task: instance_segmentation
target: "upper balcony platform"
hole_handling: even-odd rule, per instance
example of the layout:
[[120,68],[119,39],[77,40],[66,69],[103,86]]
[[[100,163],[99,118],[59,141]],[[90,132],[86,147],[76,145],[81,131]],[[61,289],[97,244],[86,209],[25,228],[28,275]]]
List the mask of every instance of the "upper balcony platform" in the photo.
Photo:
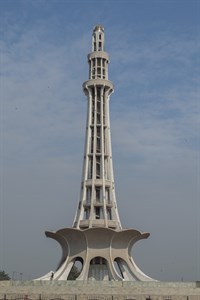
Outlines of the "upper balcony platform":
[[101,79],[100,78],[96,79],[92,79],[88,80],[83,83],[83,88],[84,92],[87,91],[88,88],[95,86],[103,86],[107,87],[111,90],[114,91],[114,87],[113,83],[109,80],[105,79]]

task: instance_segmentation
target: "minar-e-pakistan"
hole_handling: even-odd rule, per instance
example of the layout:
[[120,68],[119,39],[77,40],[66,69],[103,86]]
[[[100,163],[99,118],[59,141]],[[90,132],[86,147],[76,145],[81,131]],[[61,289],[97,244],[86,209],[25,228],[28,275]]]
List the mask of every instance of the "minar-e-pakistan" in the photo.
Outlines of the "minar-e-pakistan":
[[88,55],[89,73],[89,80],[83,83],[83,90],[87,98],[88,107],[87,112],[86,137],[80,198],[72,228],[64,228],[57,231],[46,231],[46,236],[55,239],[60,245],[62,249],[62,256],[58,267],[52,275],[52,270],[38,280],[68,280],[71,270],[76,263],[80,262],[82,266],[80,273],[77,279],[81,281],[90,280],[118,281],[122,280],[129,281],[152,281],[154,280],[143,273],[135,263],[131,255],[131,251],[134,244],[139,240],[148,238],[150,234],[141,232],[135,229],[123,229],[120,220],[116,201],[115,188],[113,169],[109,107],[110,96],[114,90],[113,84],[108,78],[108,73],[109,55],[105,51],[104,28],[99,24],[94,27],[92,37],[92,52]]

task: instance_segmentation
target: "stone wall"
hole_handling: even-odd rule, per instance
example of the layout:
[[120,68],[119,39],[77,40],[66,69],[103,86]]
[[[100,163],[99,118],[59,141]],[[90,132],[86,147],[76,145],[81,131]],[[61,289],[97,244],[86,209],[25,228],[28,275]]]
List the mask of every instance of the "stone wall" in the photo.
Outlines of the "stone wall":
[[66,300],[130,300],[134,299],[139,300],[144,300],[148,299],[157,300],[200,300],[200,282],[195,282],[188,283],[184,282],[174,283],[166,282],[115,282],[117,281],[109,282],[98,281],[93,282],[89,281],[84,282],[72,281],[0,281],[0,299],[16,299],[51,300],[55,299]]

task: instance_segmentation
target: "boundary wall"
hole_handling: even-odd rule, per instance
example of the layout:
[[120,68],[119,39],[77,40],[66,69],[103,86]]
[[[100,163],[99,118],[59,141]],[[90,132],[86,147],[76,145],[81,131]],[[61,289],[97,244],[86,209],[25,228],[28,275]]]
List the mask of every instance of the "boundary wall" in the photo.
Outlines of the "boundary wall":
[[32,300],[200,300],[200,281],[194,282],[141,282],[113,281],[109,282],[99,281],[27,281],[0,281],[0,299],[9,300],[27,300],[31,299]]

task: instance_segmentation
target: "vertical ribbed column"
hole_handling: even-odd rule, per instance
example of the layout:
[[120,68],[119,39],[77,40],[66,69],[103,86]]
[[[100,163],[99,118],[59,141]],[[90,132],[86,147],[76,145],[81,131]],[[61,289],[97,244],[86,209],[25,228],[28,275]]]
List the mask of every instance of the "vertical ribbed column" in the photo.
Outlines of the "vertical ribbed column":
[[118,213],[116,201],[113,171],[110,129],[109,106],[109,102],[110,96],[113,91],[113,85],[108,79],[108,70],[109,56],[104,50],[104,30],[101,25],[97,25],[93,30],[92,43],[92,48],[93,52],[88,55],[89,73],[89,80],[83,84],[83,88],[88,100],[88,106],[86,134],[84,160],[80,199],[77,210],[73,227],[84,229],[84,228],[97,227],[107,227],[115,229],[121,229],[121,225]]

